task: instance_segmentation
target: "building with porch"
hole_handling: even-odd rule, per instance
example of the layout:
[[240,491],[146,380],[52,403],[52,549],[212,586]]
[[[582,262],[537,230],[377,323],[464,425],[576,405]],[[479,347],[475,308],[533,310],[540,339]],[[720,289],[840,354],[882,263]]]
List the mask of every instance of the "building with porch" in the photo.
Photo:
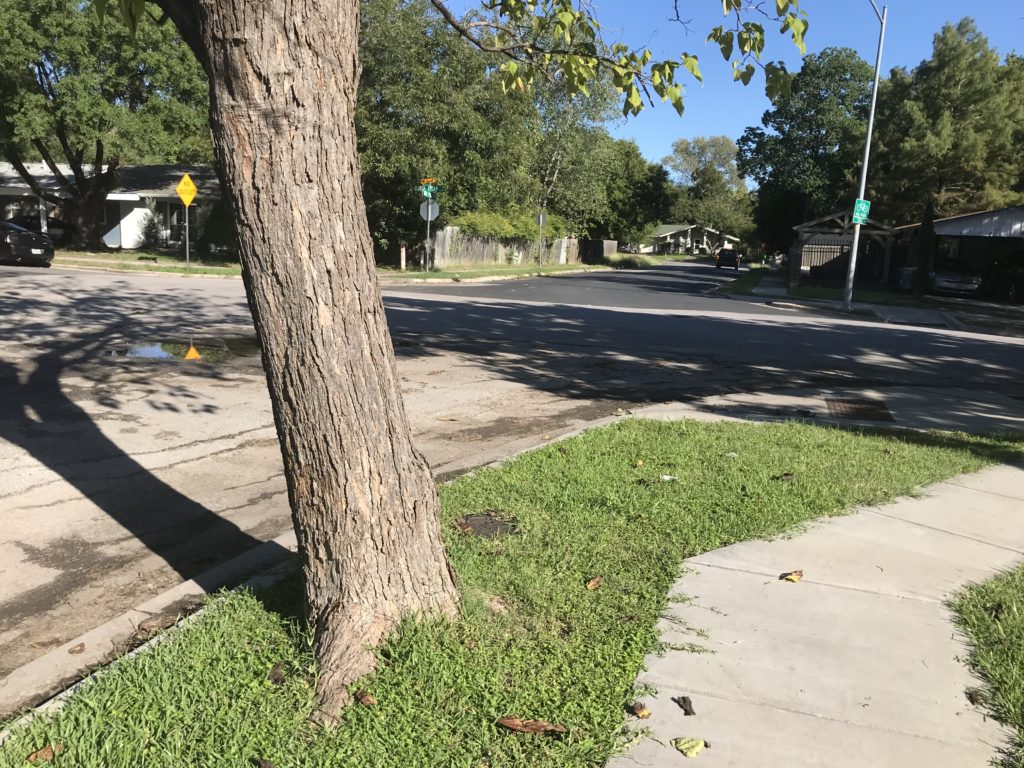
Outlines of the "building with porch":
[[653,235],[651,244],[641,248],[641,252],[665,254],[710,254],[724,247],[728,248],[738,246],[739,237],[724,234],[714,229],[695,224],[662,224],[657,227]]
[[[788,253],[790,285],[795,286],[802,282],[828,282],[845,281],[853,239],[852,212],[840,211],[794,227],[796,238]],[[896,230],[876,220],[870,219],[861,228],[861,237],[857,263],[856,280],[867,283],[887,283],[893,273],[893,258]]]
[[[221,198],[219,182],[213,169],[207,166],[159,165],[143,166],[123,166],[118,172],[118,186],[107,195],[103,219],[105,244],[112,248],[137,249],[143,246],[145,225],[151,211],[155,221],[156,245],[175,247],[184,241],[185,210],[175,190],[184,173],[188,173],[196,185],[198,193],[189,210],[190,240],[198,240],[204,223],[213,206]],[[46,216],[61,219],[61,206],[42,201],[10,163],[0,163],[0,221],[19,215],[36,214],[45,210]],[[63,187],[44,163],[27,164],[28,171],[43,189],[58,196],[63,196]],[[72,175],[70,166],[57,165],[61,174]]]

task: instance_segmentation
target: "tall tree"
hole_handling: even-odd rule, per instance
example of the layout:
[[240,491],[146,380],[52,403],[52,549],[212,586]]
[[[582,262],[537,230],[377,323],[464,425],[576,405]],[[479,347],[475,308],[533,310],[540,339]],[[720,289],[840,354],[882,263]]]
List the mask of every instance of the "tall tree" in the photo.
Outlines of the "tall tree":
[[737,146],[730,137],[720,135],[676,140],[672,147],[672,154],[663,159],[662,163],[676,173],[682,184],[689,186],[694,186],[713,178],[722,180],[727,187],[735,191],[744,190],[745,186],[737,168]]
[[531,99],[522,93],[504,94],[499,83],[487,73],[496,66],[495,57],[469,47],[426,0],[362,0],[360,46],[362,67],[356,118],[365,199],[371,233],[379,253],[391,252],[400,241],[415,242],[423,238],[423,222],[417,214],[422,199],[415,188],[422,177],[438,177],[442,186],[442,222],[472,211],[498,211],[505,213],[535,208],[540,186],[532,173],[539,139],[539,118]]
[[[304,570],[309,614],[315,630],[321,706],[329,718],[347,701],[347,685],[374,667],[373,647],[406,616],[455,614],[459,595],[441,543],[437,496],[427,464],[413,446],[401,396],[375,270],[362,193],[355,122],[359,64],[359,0],[298,0],[287,7],[254,0],[157,0],[205,68],[210,80],[211,126],[223,185],[236,217],[246,289],[261,345]],[[615,48],[610,57],[599,53],[596,21],[571,0],[496,0],[487,4],[499,17],[489,22],[460,22],[440,0],[431,0],[446,19],[477,46],[511,57],[503,70],[504,85],[523,88],[542,69],[582,90],[604,70],[612,68],[627,111],[639,111],[644,88],[682,107],[682,93],[673,75],[678,66],[696,70],[696,58],[652,63],[650,52]],[[743,22],[741,0],[727,0],[725,8],[747,27],[736,55],[744,60],[761,56],[765,36],[759,22]],[[806,25],[792,1],[774,5],[782,24],[800,45]],[[130,23],[144,12],[145,0],[120,0]],[[517,24],[536,16],[525,37],[500,19]],[[785,73],[775,65],[767,82],[776,90]],[[558,40],[557,48],[544,48],[543,40]]]
[[756,216],[761,237],[773,249],[787,248],[793,236],[792,227],[814,217],[828,214],[852,201],[855,192],[854,183],[864,136],[873,70],[852,49],[828,48],[817,54],[808,56],[793,81],[791,94],[780,98],[762,117],[762,127],[749,127],[739,141],[739,170],[758,184],[759,192]]
[[932,56],[909,73],[900,69],[894,70],[881,99],[879,117],[879,160],[872,175],[883,212],[898,222],[918,221],[931,201],[936,215],[940,217],[1024,201],[1019,186],[1024,166],[1020,149],[1024,116],[1024,101],[1021,97],[1022,77],[1019,61],[1011,56],[1005,64],[969,18],[954,25],[949,23],[935,36]]
[[747,240],[753,228],[751,200],[737,166],[737,145],[725,135],[676,140],[673,145],[673,154],[663,160],[664,165],[674,170],[683,186],[672,211],[674,221],[696,224]]
[[615,240],[621,243],[640,243],[657,222],[668,221],[676,196],[676,189],[663,165],[648,162],[633,141],[619,140],[613,143],[607,177],[604,182],[608,201],[608,210],[603,218],[589,223],[587,231],[589,235],[595,238]]
[[[143,17],[134,36],[123,26],[102,26],[91,8],[75,0],[0,0],[0,95],[4,106],[0,113],[0,154],[15,167],[36,195],[63,208],[64,215],[77,225],[79,236],[91,246],[102,247],[102,213],[107,194],[116,186],[118,166],[130,162],[208,162],[212,153],[207,114],[207,84],[201,68],[173,28]],[[41,159],[59,183],[55,192],[43,187],[28,170],[27,163]]]

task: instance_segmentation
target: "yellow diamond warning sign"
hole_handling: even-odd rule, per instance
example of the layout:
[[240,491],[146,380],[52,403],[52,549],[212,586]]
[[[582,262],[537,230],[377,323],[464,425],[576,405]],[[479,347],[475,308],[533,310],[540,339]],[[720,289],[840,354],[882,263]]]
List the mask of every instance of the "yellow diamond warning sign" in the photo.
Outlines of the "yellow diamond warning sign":
[[188,207],[197,195],[197,188],[188,173],[185,173],[176,187],[177,194],[185,206]]

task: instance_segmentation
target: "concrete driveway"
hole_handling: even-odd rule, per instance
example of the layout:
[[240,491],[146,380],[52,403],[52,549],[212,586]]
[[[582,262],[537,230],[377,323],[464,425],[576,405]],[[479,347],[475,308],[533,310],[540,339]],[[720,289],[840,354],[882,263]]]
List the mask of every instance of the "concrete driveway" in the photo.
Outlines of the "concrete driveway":
[[[290,520],[277,441],[240,281],[0,268],[0,467],[0,675],[157,593],[289,528]],[[657,270],[521,281],[499,284],[390,289],[386,299],[406,401],[418,443],[439,476],[495,459],[629,405],[758,391],[857,383],[915,388],[942,382],[974,393],[995,390],[1018,394],[1024,344],[1015,340],[798,315],[708,294],[730,277],[699,264]],[[213,365],[124,358],[128,342],[229,339],[237,354]]]

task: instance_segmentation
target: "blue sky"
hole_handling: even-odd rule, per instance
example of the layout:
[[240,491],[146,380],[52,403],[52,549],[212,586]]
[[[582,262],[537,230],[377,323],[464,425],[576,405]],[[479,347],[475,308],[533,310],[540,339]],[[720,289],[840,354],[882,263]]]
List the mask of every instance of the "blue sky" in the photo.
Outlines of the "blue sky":
[[[764,96],[763,79],[755,79],[747,88],[732,81],[731,69],[714,44],[704,44],[708,30],[723,22],[719,0],[678,0],[682,17],[692,20],[689,31],[670,19],[674,0],[592,0],[608,41],[649,47],[656,58],[678,57],[683,51],[700,56],[704,85],[686,77],[686,113],[680,119],[669,105],[659,103],[653,108],[609,128],[616,137],[635,139],[646,157],[656,162],[671,152],[671,143],[678,138],[723,134],[736,140],[747,126],[760,124],[761,115],[770,105]],[[1020,0],[890,0],[883,73],[896,66],[912,67],[930,56],[933,36],[946,23],[970,15],[993,46],[1003,54],[1014,50],[1024,54],[1024,3]],[[808,54],[834,46],[851,47],[870,63],[874,62],[879,26],[869,0],[802,0],[809,17]],[[788,37],[776,33],[773,25],[765,54],[768,59],[784,59],[791,71],[799,70],[799,53]],[[451,7],[458,11],[474,4],[471,0],[452,0]]]

